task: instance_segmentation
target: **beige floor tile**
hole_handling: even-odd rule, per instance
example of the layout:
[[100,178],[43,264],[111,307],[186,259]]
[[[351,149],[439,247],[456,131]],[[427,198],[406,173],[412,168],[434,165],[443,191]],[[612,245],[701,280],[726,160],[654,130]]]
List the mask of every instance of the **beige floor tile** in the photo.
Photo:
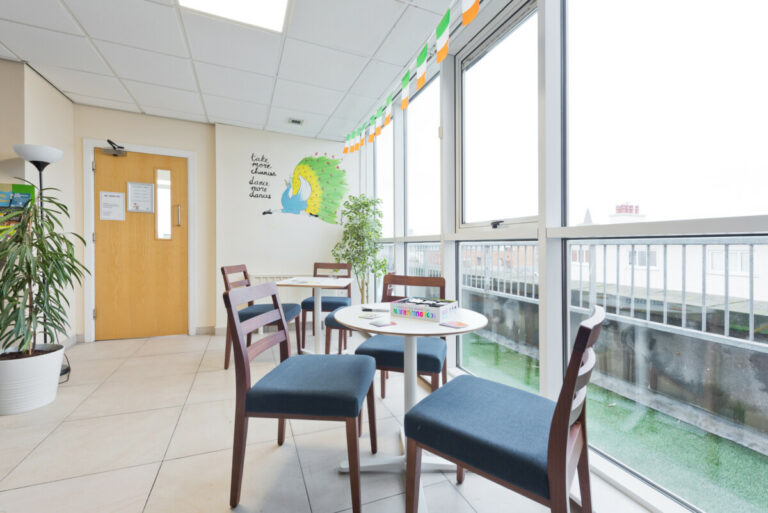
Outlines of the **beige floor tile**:
[[11,513],[38,513],[45,512],[68,513],[141,513],[159,467],[159,463],[150,464],[58,481],[4,492],[0,493],[0,511]]
[[62,383],[61,387],[68,387],[78,385],[96,383],[101,383],[109,377],[121,365],[127,360],[124,358],[104,358],[106,359],[82,360],[70,360],[71,369],[69,379],[66,383]]
[[455,487],[459,492],[478,512],[487,513],[507,513],[511,511],[518,513],[550,513],[549,509],[493,482],[467,471],[464,483]]
[[[443,481],[424,488],[424,491],[429,511],[439,513],[474,513],[475,511],[469,503],[462,497],[451,483]],[[400,494],[363,505],[363,511],[366,513],[401,513],[405,511],[405,494]],[[351,508],[341,513],[351,513]]]
[[44,424],[59,423],[76,409],[98,386],[97,384],[89,384],[87,385],[76,385],[64,387],[59,387],[56,399],[51,403],[43,407],[24,413],[4,416],[0,416],[0,434],[6,429],[17,427],[30,427]]
[[167,409],[64,422],[55,430],[18,466],[0,483],[0,489],[4,490],[99,472],[160,461],[163,457],[179,415],[180,408]]
[[145,356],[189,352],[201,352],[206,350],[210,336],[173,336],[153,338],[149,340],[139,348],[133,356]]
[[[235,400],[227,400],[185,405],[165,458],[170,459],[226,449],[231,449],[233,443]],[[276,445],[277,435],[277,419],[251,418],[249,424],[247,443],[251,444],[273,441]]]
[[202,357],[202,353],[196,352],[194,353],[183,353],[138,357],[130,358],[113,374],[111,379],[125,381],[134,380],[138,380],[169,375],[188,374],[192,374],[196,373]]
[[[230,513],[229,499],[232,453],[228,450],[189,457],[164,461],[148,501],[145,513],[164,513],[173,512],[196,513]],[[310,511],[295,448],[289,438],[281,448],[273,443],[257,444],[247,447],[240,505],[235,511],[246,513],[302,513]]]
[[80,343],[66,350],[68,357],[74,361],[113,358],[126,358],[132,355],[145,343],[147,339],[127,339],[123,340],[101,341],[86,343]]
[[[213,337],[209,343],[200,366],[200,372],[217,371],[224,370],[224,361],[225,349],[223,336],[219,341],[218,337]],[[265,362],[275,364],[279,361],[279,352],[275,346],[256,356],[252,362]],[[232,353],[229,370],[234,369],[234,356]]]
[[[230,399],[234,399],[236,387],[234,367],[227,370],[220,370],[208,372],[199,372],[196,376],[187,403],[193,403]],[[263,362],[255,361],[251,363],[251,380],[253,384],[260,379],[275,367],[271,362]]]
[[17,427],[9,427],[2,429],[2,435],[0,435],[0,481],[17,465],[50,433],[57,427],[58,423],[40,424],[34,424],[29,426]]
[[108,379],[69,416],[68,420],[87,418],[179,406],[184,404],[195,376],[194,374],[172,374],[164,376],[128,380],[117,377]]
[[[351,501],[348,475],[338,473],[338,463],[347,460],[346,433],[344,426],[339,428],[293,437],[298,448],[305,480],[311,503],[313,513],[330,513],[340,511],[351,507]],[[405,489],[404,473],[361,473],[361,500],[365,503],[404,493]],[[399,439],[399,424],[392,418],[386,418],[377,423],[378,441],[378,456],[394,456],[402,454]],[[369,437],[365,434],[360,440],[360,457],[371,457]],[[439,473],[427,473],[422,476],[425,485],[445,481],[445,477]]]

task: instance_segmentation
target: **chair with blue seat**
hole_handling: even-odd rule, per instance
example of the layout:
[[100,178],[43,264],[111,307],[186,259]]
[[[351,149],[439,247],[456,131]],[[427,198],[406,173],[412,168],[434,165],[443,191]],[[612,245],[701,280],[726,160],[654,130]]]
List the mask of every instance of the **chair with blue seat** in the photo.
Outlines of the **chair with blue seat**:
[[[346,263],[314,263],[313,277],[332,277],[351,278],[351,266]],[[321,304],[322,312],[332,312],[338,308],[351,305],[351,283],[346,289],[346,296],[321,296]],[[301,320],[302,328],[301,347],[305,347],[307,312],[314,313],[314,296],[310,296],[301,302]],[[315,336],[314,326],[314,321],[312,324],[312,332]]]
[[558,402],[508,386],[472,376],[458,377],[420,402],[406,414],[404,425],[407,445],[406,512],[417,513],[422,448],[457,464],[457,482],[463,482],[465,468],[550,508],[553,513],[567,513],[569,509],[569,489],[574,476],[578,470],[583,513],[592,513],[589,472],[585,406],[587,387],[596,359],[593,346],[599,335],[606,313],[598,306],[592,316],[580,324]]
[[[224,281],[225,291],[229,291],[234,288],[251,286],[250,278],[245,265],[235,265],[233,266],[223,266],[221,269]],[[246,307],[238,311],[239,318],[243,321],[266,312],[272,309],[272,304],[256,304],[250,301]],[[300,325],[299,320],[300,306],[295,303],[285,303],[282,305],[286,319],[290,322],[295,320],[295,328],[298,341],[300,335]],[[225,336],[226,342],[224,368],[229,369],[231,347],[231,339],[229,327],[227,328]],[[251,339],[251,335],[249,334],[246,342],[250,347]],[[297,343],[297,352],[301,355],[301,346]],[[238,276],[242,273],[242,277]]]
[[346,349],[347,341],[348,328],[340,323],[335,317],[336,309],[325,317],[324,323],[325,325],[325,354],[330,354],[331,339],[333,330],[338,330],[338,354],[342,354],[343,349]]
[[[404,341],[403,337],[385,335],[374,335],[356,348],[355,354],[367,355],[375,358],[377,367],[381,372],[381,397],[386,398],[386,380],[389,371],[404,372]],[[417,341],[417,368],[419,375],[428,375],[431,379],[431,388],[434,392],[439,386],[440,374],[444,385],[447,380],[446,358],[447,346],[444,338],[434,337],[419,337]],[[382,303],[391,302],[404,298],[394,295],[394,286],[424,287],[437,289],[439,298],[445,298],[445,279],[441,277],[427,277],[398,275],[390,273],[384,276],[383,281]]]
[[[290,344],[286,318],[274,282],[232,289],[223,294],[227,312],[228,326],[233,341],[236,378],[236,401],[230,505],[234,508],[239,504],[249,417],[278,418],[278,445],[282,445],[285,438],[285,419],[308,419],[346,422],[346,429],[353,513],[361,513],[359,440],[361,428],[357,423],[362,417],[362,404],[367,397],[371,450],[375,455],[377,449],[373,380],[375,373],[375,361],[370,357],[354,355],[302,355],[290,356]],[[281,362],[254,385],[251,381],[250,362],[261,353],[279,344]],[[256,302],[268,298],[270,309],[254,317],[242,320],[238,314],[237,305]],[[248,347],[245,339],[260,328],[268,325],[277,325],[277,332],[267,334]]]

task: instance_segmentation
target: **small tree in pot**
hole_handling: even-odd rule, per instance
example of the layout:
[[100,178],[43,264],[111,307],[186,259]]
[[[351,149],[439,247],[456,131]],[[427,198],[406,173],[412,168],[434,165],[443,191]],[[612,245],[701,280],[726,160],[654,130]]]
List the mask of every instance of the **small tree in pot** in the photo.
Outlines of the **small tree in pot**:
[[[40,189],[34,186],[35,200],[30,200],[22,207],[6,209],[0,216],[0,344],[2,348],[0,355],[0,413],[12,413],[41,406],[55,398],[63,347],[55,344],[42,345],[39,340],[44,332],[52,342],[59,335],[65,335],[68,327],[67,310],[69,303],[65,293],[76,283],[80,284],[87,268],[76,258],[73,239],[86,243],[78,234],[64,233],[61,219],[70,217],[66,205],[47,194],[39,201],[41,193],[57,189]],[[32,361],[47,359],[53,351],[58,353],[47,366],[46,373],[55,371],[55,376],[45,376],[46,388],[53,381],[53,394],[46,392],[44,397],[30,384],[25,391],[13,391],[14,376],[23,377],[31,384],[31,374],[37,372]]]
[[343,205],[342,217],[343,227],[342,240],[333,247],[332,254],[337,262],[344,262],[349,264],[359,287],[362,302],[366,302],[368,297],[370,281],[386,273],[386,260],[378,257],[379,241],[382,235],[382,227],[381,223],[382,213],[379,207],[381,200],[377,198],[370,198],[363,194],[358,196],[350,196]]

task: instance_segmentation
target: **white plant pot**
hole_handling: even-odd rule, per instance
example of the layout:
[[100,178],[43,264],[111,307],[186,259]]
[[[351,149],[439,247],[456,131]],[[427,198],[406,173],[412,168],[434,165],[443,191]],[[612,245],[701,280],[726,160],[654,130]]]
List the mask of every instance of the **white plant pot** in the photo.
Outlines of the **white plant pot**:
[[63,346],[58,344],[38,344],[36,349],[45,350],[47,354],[24,358],[9,360],[0,360],[0,415],[6,415],[24,412],[41,407],[55,400],[57,391],[63,355]]

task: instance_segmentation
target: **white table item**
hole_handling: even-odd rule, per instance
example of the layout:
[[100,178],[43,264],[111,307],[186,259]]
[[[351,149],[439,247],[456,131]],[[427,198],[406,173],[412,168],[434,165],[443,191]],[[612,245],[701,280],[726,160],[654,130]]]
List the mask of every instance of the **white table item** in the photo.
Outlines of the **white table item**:
[[[321,321],[322,309],[322,298],[321,293],[323,289],[346,289],[351,283],[351,278],[321,277],[296,277],[276,282],[276,286],[313,288],[314,304],[313,319],[315,338],[314,345],[314,354],[323,354],[321,341],[324,340]],[[303,352],[313,353],[312,351],[304,349]]]

